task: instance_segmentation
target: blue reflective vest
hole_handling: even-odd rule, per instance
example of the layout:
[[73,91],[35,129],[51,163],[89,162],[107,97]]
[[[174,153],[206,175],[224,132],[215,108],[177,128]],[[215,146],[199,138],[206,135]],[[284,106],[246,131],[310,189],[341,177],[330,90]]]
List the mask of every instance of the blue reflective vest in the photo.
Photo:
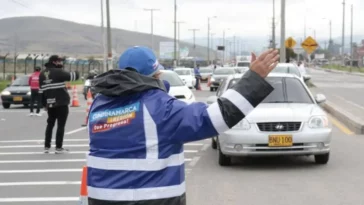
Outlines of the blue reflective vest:
[[164,91],[157,89],[152,89],[138,94],[134,94],[127,97],[108,97],[100,94],[94,101],[90,109],[89,120],[90,152],[87,158],[88,174],[88,191],[89,197],[100,200],[119,201],[133,201],[163,199],[183,196],[185,192],[184,159],[183,144],[192,141],[200,140],[209,137],[216,136],[217,132],[211,121],[205,103],[194,103],[189,105],[170,96]]

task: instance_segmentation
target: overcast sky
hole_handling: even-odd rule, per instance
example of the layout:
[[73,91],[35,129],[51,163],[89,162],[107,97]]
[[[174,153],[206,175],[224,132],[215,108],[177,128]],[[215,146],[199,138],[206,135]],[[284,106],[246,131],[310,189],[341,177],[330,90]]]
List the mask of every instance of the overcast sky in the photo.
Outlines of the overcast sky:
[[[216,19],[211,20],[211,29],[215,36],[221,38],[224,29],[230,29],[225,33],[230,36],[235,35],[242,37],[249,36],[269,37],[271,33],[272,11],[273,0],[177,0],[178,8],[178,21],[183,21],[187,23],[181,24],[181,39],[192,38],[192,32],[188,30],[194,28],[201,29],[196,34],[197,37],[205,37],[207,34],[207,18],[213,16],[217,16]],[[286,0],[287,4],[286,9],[286,36],[292,36],[298,38],[302,38],[304,30],[304,20],[306,16],[307,30],[307,35],[313,35],[315,29],[317,38],[328,38],[329,32],[329,20],[332,19],[332,27],[333,37],[341,36],[342,22],[342,0]],[[46,16],[83,23],[95,25],[101,25],[100,0],[1,0],[0,14],[0,18],[19,16]],[[151,8],[160,9],[160,11],[156,11],[154,17],[154,33],[156,34],[173,37],[174,0],[110,0],[111,10],[111,26],[117,28],[137,31],[141,32],[150,33],[150,12],[144,11],[144,8]],[[359,22],[364,22],[364,0],[346,0],[346,35],[350,35],[350,5],[354,4],[354,34],[364,34],[364,24]],[[277,35],[279,35],[280,29],[280,0],[276,0],[276,15]]]

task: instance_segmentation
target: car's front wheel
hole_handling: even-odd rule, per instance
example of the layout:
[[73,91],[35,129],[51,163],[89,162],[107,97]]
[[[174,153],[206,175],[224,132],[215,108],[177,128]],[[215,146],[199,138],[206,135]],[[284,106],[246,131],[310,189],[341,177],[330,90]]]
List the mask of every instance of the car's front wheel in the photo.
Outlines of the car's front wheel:
[[327,164],[329,160],[329,153],[325,154],[319,155],[315,155],[315,160],[316,164]]
[[218,139],[216,140],[217,142],[218,153],[218,162],[220,166],[229,166],[231,165],[231,161],[232,161],[231,157],[228,156],[222,153],[219,142],[218,143]]
[[10,108],[10,103],[2,103],[3,108],[6,109]]

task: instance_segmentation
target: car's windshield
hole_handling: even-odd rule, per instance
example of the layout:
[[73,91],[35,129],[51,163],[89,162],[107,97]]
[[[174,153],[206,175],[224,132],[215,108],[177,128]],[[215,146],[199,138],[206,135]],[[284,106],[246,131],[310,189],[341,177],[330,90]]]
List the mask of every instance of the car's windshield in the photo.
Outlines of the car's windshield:
[[[267,77],[266,80],[271,84],[274,89],[274,91],[268,96],[264,99],[262,103],[309,103],[309,104],[313,103],[313,102],[307,91],[303,85],[302,82],[295,78],[273,77]],[[230,88],[240,79],[238,78],[234,79],[232,79],[229,84],[228,88]]]
[[225,69],[219,68],[221,69],[216,69],[214,72],[215,75],[226,75],[233,74],[235,73],[234,69]]
[[191,75],[191,70],[185,69],[181,70],[183,69],[177,70],[178,69],[174,70],[178,75]]
[[250,66],[250,62],[238,62],[237,65],[239,67],[249,67]]
[[29,86],[28,79],[29,81],[29,76],[21,76],[23,77],[19,77],[15,80],[14,81],[11,85],[12,86]]
[[296,76],[301,77],[300,71],[296,67],[289,65],[277,65],[276,68],[273,69],[272,73],[288,73],[298,75]]
[[200,73],[212,73],[212,69],[200,69]]
[[171,86],[184,86],[184,84],[178,75],[174,72],[162,72],[161,76],[160,74],[160,79],[163,80],[167,81],[170,85]]

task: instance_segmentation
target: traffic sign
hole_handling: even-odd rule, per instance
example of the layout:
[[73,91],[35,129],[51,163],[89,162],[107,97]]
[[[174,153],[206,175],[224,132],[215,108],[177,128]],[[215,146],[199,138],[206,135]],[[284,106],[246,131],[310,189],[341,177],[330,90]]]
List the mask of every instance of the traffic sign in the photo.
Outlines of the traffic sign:
[[308,37],[307,37],[301,45],[302,47],[306,52],[306,53],[310,54],[314,52],[317,48],[318,47],[318,43],[310,36]]
[[289,37],[285,42],[285,46],[286,48],[290,48],[291,49],[295,47],[296,43],[296,41],[291,37]]

